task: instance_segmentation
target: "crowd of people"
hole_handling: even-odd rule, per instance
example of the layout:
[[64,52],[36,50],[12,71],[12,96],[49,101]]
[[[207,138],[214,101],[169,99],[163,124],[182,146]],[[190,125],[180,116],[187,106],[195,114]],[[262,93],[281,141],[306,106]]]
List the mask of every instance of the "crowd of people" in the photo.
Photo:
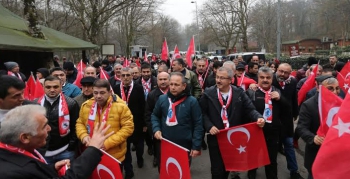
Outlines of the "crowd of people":
[[[136,151],[137,168],[142,168],[144,164],[144,151],[153,156],[152,164],[160,170],[160,140],[167,139],[187,149],[190,160],[201,155],[201,150],[209,149],[211,179],[227,179],[231,173],[231,178],[240,179],[240,172],[226,171],[220,152],[216,135],[223,129],[254,122],[263,129],[269,156],[270,164],[265,166],[266,179],[277,179],[277,156],[279,151],[285,155],[291,179],[301,179],[295,155],[295,147],[300,136],[306,143],[305,158],[305,167],[309,173],[308,179],[312,179],[312,164],[324,137],[316,134],[319,125],[318,107],[318,85],[323,85],[339,96],[344,97],[344,93],[339,89],[339,84],[335,76],[344,64],[339,63],[336,56],[331,56],[328,65],[318,66],[317,86],[308,92],[307,97],[302,105],[298,105],[297,94],[318,62],[312,56],[302,68],[292,77],[292,65],[285,63],[261,61],[258,56],[253,55],[249,61],[244,61],[242,56],[224,61],[219,61],[216,57],[212,62],[205,57],[195,59],[192,68],[188,67],[184,59],[178,58],[168,62],[133,58],[128,66],[124,64],[127,59],[109,56],[105,60],[93,62],[84,69],[84,75],[80,82],[81,88],[75,85],[78,72],[73,62],[66,61],[60,66],[59,57],[55,56],[55,67],[50,69],[44,68],[37,69],[36,75],[43,87],[45,95],[32,101],[25,100],[23,95],[25,87],[26,76],[22,74],[16,62],[4,62],[7,69],[0,77],[0,176],[7,178],[88,178],[101,159],[102,154],[100,148],[121,162],[120,167],[126,179],[133,178],[135,174],[133,169],[131,152]],[[248,179],[256,179],[256,168],[248,171]],[[64,166],[70,166],[64,175],[60,172]],[[108,74],[109,80],[101,79],[102,74]],[[300,116],[295,131],[294,122]]]

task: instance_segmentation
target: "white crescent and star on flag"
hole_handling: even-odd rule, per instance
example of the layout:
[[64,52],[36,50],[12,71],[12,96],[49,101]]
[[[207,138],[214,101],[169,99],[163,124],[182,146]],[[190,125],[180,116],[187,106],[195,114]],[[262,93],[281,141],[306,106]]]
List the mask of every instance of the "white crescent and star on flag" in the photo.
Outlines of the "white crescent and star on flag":
[[[227,132],[227,138],[231,145],[233,145],[231,141],[231,135],[236,132],[242,132],[246,134],[248,139],[247,140],[248,143],[250,139],[250,133],[247,129],[243,127],[239,127],[239,128],[232,129]],[[235,148],[239,151],[239,155],[240,154],[247,151],[245,151],[246,147],[247,146],[243,146],[241,144],[239,148]]]
[[104,165],[100,164],[97,166],[97,173],[100,179],[104,179],[100,176],[100,171],[103,170],[105,171],[110,175],[111,179],[115,179],[115,177],[112,171]]
[[339,116],[338,118],[338,124],[334,126],[333,127],[337,129],[338,129],[338,136],[340,137],[345,133],[346,133],[350,134],[350,122],[346,123],[344,123],[342,119]]
[[180,175],[179,179],[182,179],[182,170],[181,166],[178,161],[174,158],[173,157],[169,157],[166,162],[166,169],[168,176],[169,174],[168,168],[169,164],[173,163],[171,164],[174,164],[176,166],[180,174]]

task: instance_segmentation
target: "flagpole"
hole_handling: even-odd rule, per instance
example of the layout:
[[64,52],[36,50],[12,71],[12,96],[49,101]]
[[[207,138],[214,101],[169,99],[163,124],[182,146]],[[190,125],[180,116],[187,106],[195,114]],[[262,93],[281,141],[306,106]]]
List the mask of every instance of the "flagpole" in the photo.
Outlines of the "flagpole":
[[189,150],[175,143],[164,138],[161,138],[161,140],[164,140],[182,149],[188,152],[189,152]]

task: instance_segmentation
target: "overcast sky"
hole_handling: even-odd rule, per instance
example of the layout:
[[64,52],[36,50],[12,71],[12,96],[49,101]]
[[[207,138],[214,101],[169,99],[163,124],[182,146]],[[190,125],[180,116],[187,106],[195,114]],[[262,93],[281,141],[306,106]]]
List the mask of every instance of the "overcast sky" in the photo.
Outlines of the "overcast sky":
[[[192,0],[165,0],[163,6],[162,4],[158,10],[164,10],[163,13],[167,14],[175,19],[183,26],[193,23],[196,23],[196,7],[195,3],[191,3]],[[196,0],[197,2],[198,10],[205,1],[206,0]]]

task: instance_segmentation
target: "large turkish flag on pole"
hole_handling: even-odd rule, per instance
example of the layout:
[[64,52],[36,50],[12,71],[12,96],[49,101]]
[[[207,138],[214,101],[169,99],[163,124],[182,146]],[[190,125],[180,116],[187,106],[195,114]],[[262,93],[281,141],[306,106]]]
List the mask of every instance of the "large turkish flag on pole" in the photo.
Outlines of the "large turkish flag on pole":
[[245,171],[263,166],[270,164],[270,162],[268,154],[265,140],[262,128],[258,127],[255,122],[239,126],[232,127],[228,129],[220,130],[220,134],[217,134],[217,138],[221,154],[226,170],[227,171]]
[[348,61],[339,73],[338,71],[337,79],[339,83],[339,87],[346,93],[347,93],[350,87],[350,64]]
[[160,178],[163,179],[189,179],[191,178],[190,171],[188,154],[188,150],[170,141],[163,138],[161,141],[161,155],[160,174]]
[[86,67],[86,65],[82,60],[78,63],[77,68],[78,73],[76,79],[73,84],[79,87],[80,88],[82,88],[81,84],[80,83],[80,82],[84,75],[84,70]]
[[35,92],[33,96],[33,99],[36,99],[42,97],[44,95],[45,95],[44,89],[42,84],[40,82],[38,78],[36,81],[35,88]]
[[192,55],[195,55],[195,47],[194,36],[193,36],[190,41],[190,43],[188,47],[187,53],[186,54],[186,58],[187,64],[189,68],[192,68]]
[[24,93],[24,98],[28,100],[34,100],[35,86],[36,82],[35,84],[35,79],[33,75],[33,73],[31,73],[31,75],[29,77],[28,81],[26,83]]
[[321,85],[320,85],[319,89],[318,104],[320,119],[320,126],[317,132],[317,135],[325,137],[331,125],[333,120],[338,112],[343,100],[336,95],[330,91],[325,87]]
[[298,93],[298,105],[300,106],[303,101],[305,100],[307,92],[311,90],[311,89],[315,87],[316,83],[315,85],[315,80],[318,70],[318,65],[319,67],[318,63],[314,68],[312,72],[307,79],[304,84],[301,88]]
[[122,179],[123,177],[123,176],[120,169],[120,162],[116,159],[104,151],[102,150],[103,155],[100,162],[93,172],[90,179]]
[[350,157],[349,153],[350,149],[350,103],[350,95],[346,95],[346,97],[342,104],[336,117],[333,121],[323,142],[317,155],[312,167],[313,175],[314,179],[326,179],[330,178],[333,179],[342,179],[349,178],[350,174]]

